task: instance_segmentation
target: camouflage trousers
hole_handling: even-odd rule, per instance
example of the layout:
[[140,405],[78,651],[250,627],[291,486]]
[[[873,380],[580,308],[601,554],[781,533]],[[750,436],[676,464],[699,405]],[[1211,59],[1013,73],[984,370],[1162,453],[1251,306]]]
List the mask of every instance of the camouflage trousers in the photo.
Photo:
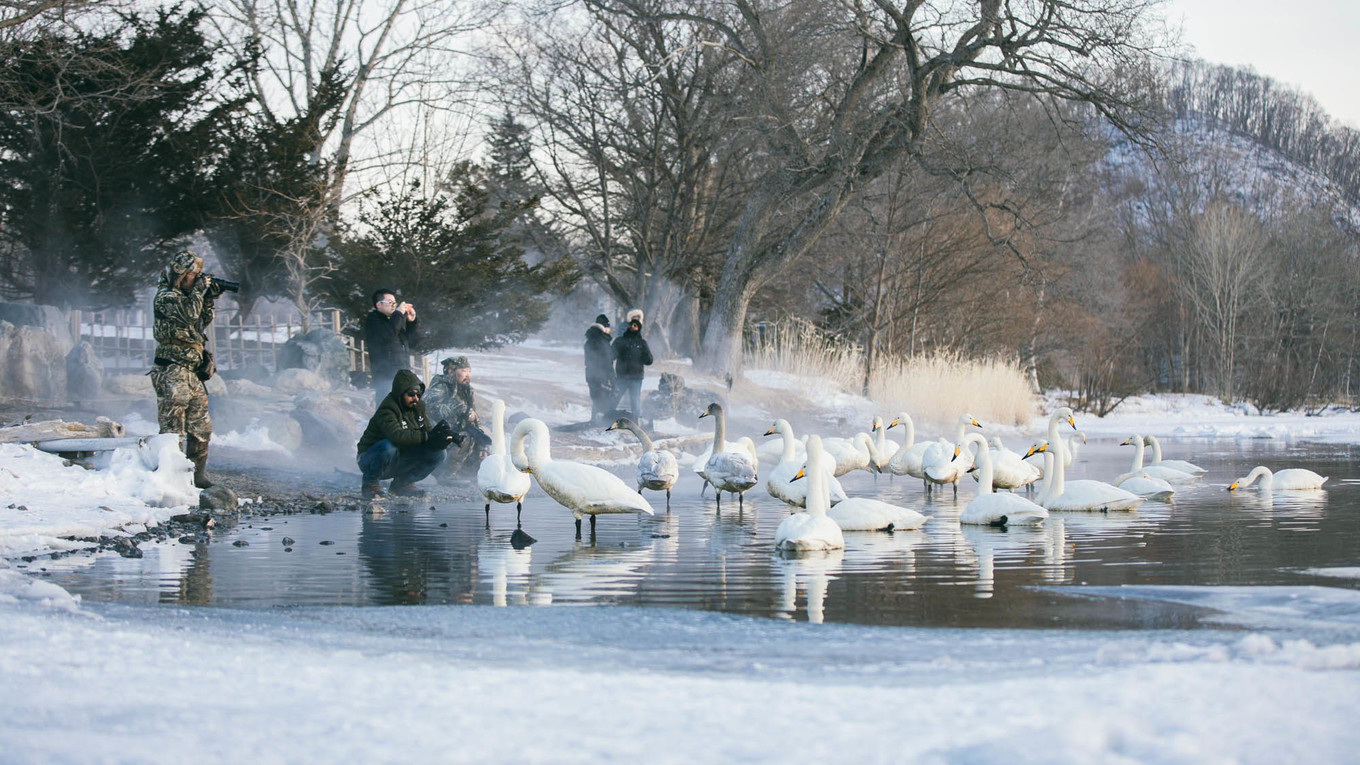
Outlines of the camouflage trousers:
[[206,443],[211,437],[211,425],[208,408],[208,398],[205,385],[190,368],[176,364],[154,366],[150,374],[157,398],[157,414],[160,433],[179,433]]

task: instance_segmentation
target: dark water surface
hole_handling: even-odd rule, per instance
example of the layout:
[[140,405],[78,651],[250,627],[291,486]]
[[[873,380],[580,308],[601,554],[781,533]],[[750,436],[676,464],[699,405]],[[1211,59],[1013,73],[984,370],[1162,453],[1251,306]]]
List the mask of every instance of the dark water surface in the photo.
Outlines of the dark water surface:
[[[571,515],[535,489],[527,499],[522,528],[538,541],[519,551],[512,546],[514,507],[493,506],[489,530],[480,503],[392,505],[384,514],[335,513],[251,518],[201,544],[145,546],[145,558],[128,560],[112,555],[52,562],[44,576],[88,600],[236,606],[476,604],[518,606],[609,604],[700,609],[769,617],[892,625],[1084,628],[1195,627],[1200,611],[1173,604],[1076,597],[1081,585],[1302,585],[1360,588],[1355,580],[1318,577],[1304,569],[1360,566],[1360,471],[1355,468],[1358,447],[1268,442],[1166,442],[1167,455],[1191,459],[1210,470],[1201,484],[1179,490],[1173,502],[1146,502],[1137,512],[1112,514],[1055,513],[1040,528],[1003,530],[959,525],[956,517],[974,493],[969,479],[956,500],[948,490],[926,498],[919,481],[858,473],[841,478],[848,494],[894,501],[934,516],[920,532],[847,533],[844,552],[798,558],[779,557],[771,540],[787,506],[754,489],[741,512],[725,497],[721,514],[715,512],[712,494],[698,498],[699,479],[685,470],[667,514],[663,495],[645,492],[659,512],[654,517],[601,516],[595,533],[577,541]],[[1257,465],[1310,468],[1332,479],[1317,492],[1228,493],[1225,486]],[[1126,470],[1132,452],[1106,441],[1086,446],[1069,475],[1108,480]]]

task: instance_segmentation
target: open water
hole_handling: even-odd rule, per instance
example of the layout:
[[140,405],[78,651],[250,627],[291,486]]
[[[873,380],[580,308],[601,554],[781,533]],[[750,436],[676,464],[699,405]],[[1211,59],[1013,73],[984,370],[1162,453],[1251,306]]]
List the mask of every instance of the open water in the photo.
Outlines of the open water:
[[[965,478],[956,498],[948,489],[927,496],[918,480],[854,473],[840,480],[850,496],[870,496],[911,507],[933,517],[919,532],[847,533],[843,552],[784,558],[773,549],[773,534],[789,508],[754,488],[741,508],[727,494],[718,513],[711,492],[699,497],[700,479],[685,469],[666,512],[664,495],[646,491],[656,516],[600,516],[594,536],[587,523],[579,540],[570,514],[535,488],[526,500],[521,529],[537,540],[527,547],[517,546],[514,506],[493,505],[488,528],[481,503],[390,503],[386,512],[253,517],[196,545],[147,545],[142,560],[107,555],[49,566],[44,576],[89,600],[255,607],[463,604],[527,607],[615,605],[700,609],[782,619],[893,625],[1041,628],[1188,628],[1201,626],[1202,609],[1172,603],[1087,595],[1086,586],[1151,585],[1315,585],[1358,588],[1357,579],[1324,577],[1318,570],[1360,566],[1360,474],[1357,447],[1267,442],[1166,442],[1166,456],[1189,459],[1210,470],[1200,484],[1180,489],[1172,502],[1146,502],[1134,513],[1055,513],[1040,527],[1004,530],[960,525],[956,517],[974,493],[974,481]],[[1325,489],[1311,492],[1226,492],[1226,485],[1258,464],[1309,468],[1330,477]],[[1091,443],[1081,451],[1068,477],[1108,479],[1127,470],[1132,452],[1111,442]]]

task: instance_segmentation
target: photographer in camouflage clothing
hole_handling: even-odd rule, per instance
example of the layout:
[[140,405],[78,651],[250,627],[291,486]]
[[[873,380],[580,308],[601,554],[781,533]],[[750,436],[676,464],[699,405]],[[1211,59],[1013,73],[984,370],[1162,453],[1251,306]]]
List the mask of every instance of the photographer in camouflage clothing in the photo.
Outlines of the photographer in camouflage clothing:
[[[456,474],[460,472],[474,473],[480,466],[481,459],[489,452],[491,437],[481,428],[474,405],[470,365],[465,355],[444,359],[442,363],[443,374],[435,376],[431,381],[425,402],[433,418],[447,420],[455,432],[465,437],[461,442],[457,451],[451,455],[444,468],[446,472]],[[476,460],[469,462],[469,458],[474,456]]]
[[200,489],[212,486],[205,473],[211,429],[205,381],[216,371],[211,355],[206,348],[206,331],[214,317],[214,300],[224,292],[224,285],[203,272],[203,259],[188,251],[180,251],[173,255],[160,276],[153,302],[153,334],[157,344],[153,368],[149,373],[156,393],[159,432],[176,433],[184,437],[184,452],[194,465],[194,485]]

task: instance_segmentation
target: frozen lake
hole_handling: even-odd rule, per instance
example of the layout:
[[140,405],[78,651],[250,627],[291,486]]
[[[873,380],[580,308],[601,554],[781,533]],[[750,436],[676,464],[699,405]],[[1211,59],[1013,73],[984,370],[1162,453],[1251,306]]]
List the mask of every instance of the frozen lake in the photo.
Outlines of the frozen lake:
[[[570,514],[535,489],[526,501],[522,528],[538,541],[522,550],[512,545],[514,507],[493,506],[488,530],[480,503],[390,503],[387,513],[255,516],[198,544],[144,545],[141,560],[107,555],[36,562],[28,569],[91,601],[241,606],[473,604],[519,606],[618,605],[706,610],[773,618],[885,625],[1015,628],[1195,628],[1203,610],[1169,601],[1085,596],[1083,587],[1130,585],[1308,585],[1355,587],[1355,581],[1308,574],[1309,569],[1353,566],[1360,543],[1360,471],[1354,466],[1357,447],[1263,441],[1163,442],[1170,456],[1189,458],[1210,470],[1201,484],[1181,489],[1172,502],[1147,502],[1134,513],[1054,513],[1042,527],[1005,530],[958,525],[957,515],[973,495],[973,482],[966,478],[956,500],[948,489],[927,498],[918,480],[855,473],[840,479],[851,496],[872,496],[921,510],[934,518],[916,533],[847,533],[844,552],[788,560],[774,553],[773,536],[788,507],[755,489],[740,513],[728,494],[719,515],[710,492],[700,500],[698,478],[686,470],[666,512],[664,496],[646,492],[658,512],[654,517],[601,516],[596,534],[577,539]],[[1332,479],[1317,492],[1228,493],[1225,486],[1257,465],[1310,468]],[[1068,477],[1109,479],[1128,469],[1131,450],[1104,440],[1084,447]]]

